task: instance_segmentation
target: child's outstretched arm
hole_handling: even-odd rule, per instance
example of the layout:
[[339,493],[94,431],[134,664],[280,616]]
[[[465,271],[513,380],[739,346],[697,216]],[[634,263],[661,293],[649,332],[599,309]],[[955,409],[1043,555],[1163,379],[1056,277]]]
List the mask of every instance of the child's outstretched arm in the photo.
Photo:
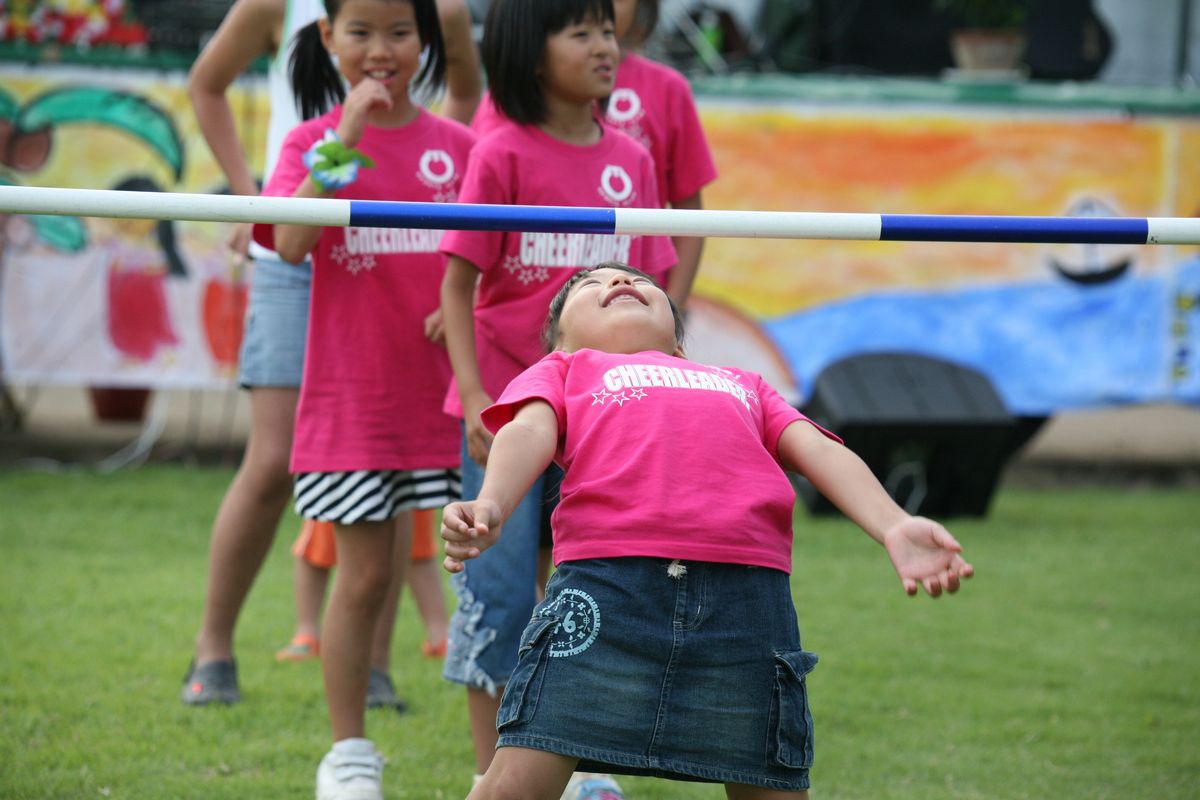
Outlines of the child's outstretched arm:
[[493,441],[483,484],[477,500],[450,503],[444,508],[441,535],[446,540],[444,568],[453,573],[463,571],[465,560],[477,557],[499,538],[501,525],[553,459],[558,439],[558,422],[554,411],[546,401],[534,399],[522,405],[512,420],[501,428]]
[[971,577],[974,568],[961,557],[961,546],[941,524],[925,518],[911,516],[894,502],[861,458],[841,444],[827,437],[807,422],[797,421],[785,429],[778,442],[778,456],[785,468],[801,473],[830,501],[886,549],[908,595],[916,594],[920,584],[930,596],[939,596],[943,591],[956,592],[962,579]]

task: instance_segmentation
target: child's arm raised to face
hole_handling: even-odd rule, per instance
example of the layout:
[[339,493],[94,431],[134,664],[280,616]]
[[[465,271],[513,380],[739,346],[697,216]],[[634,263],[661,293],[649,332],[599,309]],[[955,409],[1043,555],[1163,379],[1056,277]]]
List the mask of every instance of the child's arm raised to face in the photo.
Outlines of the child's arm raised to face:
[[450,256],[441,289],[441,306],[443,313],[444,337],[462,406],[469,456],[482,466],[487,463],[492,436],[483,425],[479,414],[493,402],[483,386],[478,364],[475,344],[474,293],[480,271],[468,261],[458,256]]
[[499,430],[493,442],[482,487],[477,500],[451,503],[444,508],[441,536],[446,541],[444,567],[451,572],[462,572],[464,560],[477,557],[498,539],[502,523],[520,502],[538,477],[543,473],[553,459],[558,439],[558,422],[555,412],[546,401],[535,399],[522,405],[512,420]]
[[[392,108],[392,101],[385,87],[380,82],[367,78],[362,80],[351,89],[342,104],[343,112],[336,131],[337,137],[346,148],[355,148],[363,137],[367,118],[372,109],[384,110]],[[322,227],[293,224],[275,224],[274,229],[274,240],[276,252],[286,261],[299,264],[316,245],[322,233]],[[323,186],[313,179],[301,181],[292,198],[328,198],[334,195],[335,189]]]
[[861,458],[843,445],[827,437],[811,424],[800,421],[789,424],[780,437],[777,449],[779,459],[785,468],[802,474],[830,501],[886,549],[908,595],[917,594],[919,584],[932,596],[957,591],[961,579],[970,578],[974,570],[961,556],[961,546],[939,523],[920,517],[912,517],[894,502]]

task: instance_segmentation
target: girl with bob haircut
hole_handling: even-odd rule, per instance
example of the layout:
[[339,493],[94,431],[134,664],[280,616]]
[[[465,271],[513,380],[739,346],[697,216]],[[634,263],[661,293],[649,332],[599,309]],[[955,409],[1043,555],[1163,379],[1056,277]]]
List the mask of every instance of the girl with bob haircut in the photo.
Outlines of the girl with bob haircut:
[[[494,98],[504,117],[473,149],[459,200],[464,203],[564,206],[659,207],[653,160],[647,151],[630,137],[602,123],[596,105],[612,92],[619,57],[611,0],[495,0],[487,17],[481,51]],[[447,397],[445,412],[463,420],[463,491],[470,498],[482,483],[491,436],[478,416],[512,379],[544,355],[538,336],[550,300],[573,274],[610,258],[635,262],[660,280],[677,260],[667,237],[529,232],[448,231],[441,245],[449,260],[441,294],[448,347],[456,384]],[[506,542],[452,580],[459,601],[451,622],[444,677],[466,687],[477,774],[484,773],[495,751],[497,711],[500,693],[516,663],[520,635],[537,600],[538,543],[557,494],[557,469],[530,485],[527,500],[510,521]],[[601,788],[616,798],[618,789],[608,780]]]

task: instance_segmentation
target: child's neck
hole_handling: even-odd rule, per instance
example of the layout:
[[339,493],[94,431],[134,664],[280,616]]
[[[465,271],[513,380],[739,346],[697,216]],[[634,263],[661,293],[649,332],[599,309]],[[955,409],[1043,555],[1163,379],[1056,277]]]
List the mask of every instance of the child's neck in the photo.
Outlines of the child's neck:
[[598,143],[602,136],[602,131],[595,118],[594,102],[590,101],[583,103],[568,101],[547,94],[546,99],[547,112],[544,120],[537,126],[544,132],[554,138],[572,145],[586,146]]
[[386,110],[373,110],[368,113],[366,121],[367,126],[384,129],[397,128],[402,127],[414,121],[420,113],[418,107],[405,96],[403,100],[397,99],[391,108]]

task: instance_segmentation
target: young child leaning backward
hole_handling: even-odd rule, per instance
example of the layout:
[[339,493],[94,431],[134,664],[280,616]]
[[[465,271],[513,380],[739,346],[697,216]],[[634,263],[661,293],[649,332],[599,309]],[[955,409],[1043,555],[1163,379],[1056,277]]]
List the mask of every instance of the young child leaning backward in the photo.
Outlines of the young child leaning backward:
[[725,783],[727,797],[743,800],[807,796],[813,742],[805,679],[818,657],[802,649],[789,584],[794,495],[784,470],[800,472],[886,550],[907,594],[953,592],[974,570],[960,556],[961,547],[939,523],[907,514],[892,501],[861,459],[790,406],[758,374],[689,362],[682,351],[682,318],[664,293],[645,273],[611,262],[573,276],[553,299],[545,329],[550,354],[516,378],[482,417],[495,436],[478,499],[450,504],[444,510],[445,568],[455,573],[505,536],[503,523],[528,486],[555,459],[566,471],[553,524],[556,571],[522,638],[519,661],[500,704],[498,753],[469,799],[513,798],[554,800],[575,768]]
[[[426,336],[426,319],[436,307],[444,267],[437,230],[255,225],[254,237],[292,263],[312,252],[313,271],[307,348],[291,457],[296,510],[301,517],[334,523],[339,563],[325,618],[320,649],[333,744],[317,770],[317,800],[381,798],[382,757],[363,733],[372,639],[393,575],[396,520],[411,509],[438,507],[458,496],[458,429],[440,409],[451,378],[445,351]],[[292,59],[292,79],[306,116],[321,113],[289,132],[265,195],[453,202],[474,137],[466,127],[423,111],[410,97],[410,85],[440,84],[446,66],[435,0],[325,0],[326,17],[299,33]],[[407,560],[407,538],[399,560]]]
[[[505,119],[473,148],[458,201],[465,203],[592,207],[659,207],[652,156],[630,137],[601,123],[596,102],[611,94],[619,56],[611,0],[494,0],[488,13],[481,49],[492,97]],[[491,436],[478,417],[510,381],[545,354],[537,334],[549,302],[574,273],[609,259],[638,263],[648,272],[662,277],[677,261],[667,237],[594,233],[448,231],[441,249],[449,257],[441,294],[446,342],[457,385],[448,395],[445,410],[464,421],[463,496],[472,498],[481,484]],[[465,686],[477,776],[485,772],[495,751],[495,721],[501,692],[516,663],[521,634],[536,603],[535,582],[541,524],[556,495],[557,467],[529,485],[527,499],[509,518],[508,537],[485,558],[475,561],[452,581],[459,602],[451,622],[444,677]],[[616,785],[605,780],[574,793],[603,791],[616,796]]]

